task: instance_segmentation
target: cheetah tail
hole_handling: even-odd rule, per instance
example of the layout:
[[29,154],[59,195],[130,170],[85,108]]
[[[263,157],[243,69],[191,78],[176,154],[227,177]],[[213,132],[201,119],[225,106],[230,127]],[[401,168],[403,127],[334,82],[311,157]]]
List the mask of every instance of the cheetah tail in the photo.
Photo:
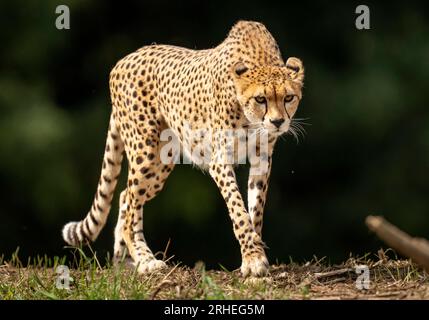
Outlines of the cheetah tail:
[[93,204],[89,212],[85,218],[78,222],[69,222],[64,226],[62,232],[63,238],[70,246],[78,246],[81,244],[87,244],[91,241],[95,241],[101,230],[105,224],[111,207],[111,203],[121,168],[121,164],[123,156],[124,145],[116,126],[113,115],[111,115],[102,167],[101,176],[98,185]]

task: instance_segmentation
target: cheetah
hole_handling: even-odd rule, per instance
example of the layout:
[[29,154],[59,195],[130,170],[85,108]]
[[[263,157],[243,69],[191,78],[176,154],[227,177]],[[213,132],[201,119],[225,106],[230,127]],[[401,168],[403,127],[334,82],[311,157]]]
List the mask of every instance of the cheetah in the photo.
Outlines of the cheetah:
[[224,41],[213,49],[195,50],[169,45],[153,45],[145,46],[126,56],[115,65],[110,74],[109,84],[112,103],[112,109],[101,173],[92,207],[86,217],[82,221],[66,223],[62,231],[63,238],[69,245],[78,246],[95,240],[106,222],[114,192],[120,172],[124,151],[129,164],[127,186],[120,194],[119,214],[114,233],[114,261],[120,261],[128,256],[140,274],[166,268],[165,262],[157,259],[147,245],[143,232],[143,206],[160,192],[175,165],[176,152],[167,152],[168,162],[160,156],[167,142],[160,138],[164,130],[171,130],[182,145],[188,134],[186,129],[207,128],[219,130],[245,130],[255,129],[267,134],[267,147],[263,150],[256,145],[253,157],[258,154],[268,169],[249,176],[247,209],[238,187],[234,170],[235,164],[216,161],[215,156],[226,142],[221,139],[211,145],[212,157],[201,167],[208,172],[218,187],[225,201],[233,227],[233,231],[241,249],[242,262],[240,270],[243,276],[265,276],[268,272],[269,266],[261,233],[263,214],[272,162],[272,153],[277,139],[292,128],[295,113],[301,100],[304,77],[304,68],[300,59],[291,56],[285,63],[275,40],[263,24],[251,21],[239,21],[232,27]]

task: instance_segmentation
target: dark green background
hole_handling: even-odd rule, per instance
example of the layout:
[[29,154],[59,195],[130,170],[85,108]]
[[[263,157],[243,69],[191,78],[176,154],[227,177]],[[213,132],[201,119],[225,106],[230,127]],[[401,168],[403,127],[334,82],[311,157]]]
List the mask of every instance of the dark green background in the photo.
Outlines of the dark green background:
[[[304,61],[306,72],[304,96],[296,117],[309,118],[306,137],[298,144],[289,136],[277,144],[264,224],[264,239],[270,247],[268,254],[271,262],[310,259],[313,255],[328,256],[331,263],[347,258],[351,252],[358,254],[376,251],[382,244],[365,228],[364,219],[368,214],[380,214],[410,233],[429,238],[429,6],[423,2],[367,2],[371,11],[371,30],[360,31],[355,28],[355,8],[360,2],[329,1],[323,2],[282,1],[278,3],[266,1],[117,1],[28,1],[2,0],[0,4],[0,215],[0,252],[8,257],[19,245],[22,256],[41,254],[65,254],[60,232],[63,223],[83,218],[91,204],[99,176],[110,109],[108,74],[118,59],[146,44],[165,43],[200,49],[215,46],[223,40],[231,26],[240,18],[262,21],[278,41],[284,57],[298,56]],[[145,208],[145,235],[155,252],[164,249],[169,238],[171,242],[169,253],[175,255],[175,259],[191,265],[200,259],[215,267],[219,262],[230,269],[240,264],[239,249],[221,196],[209,176],[189,166],[179,165],[171,175],[162,193]],[[105,229],[93,247],[102,254],[112,249],[114,225],[118,208],[116,196],[112,213]],[[71,11],[71,30],[60,31],[55,28],[55,6],[68,3]],[[238,170],[241,187],[245,186],[247,175],[244,167]],[[119,187],[125,187],[123,178]]]

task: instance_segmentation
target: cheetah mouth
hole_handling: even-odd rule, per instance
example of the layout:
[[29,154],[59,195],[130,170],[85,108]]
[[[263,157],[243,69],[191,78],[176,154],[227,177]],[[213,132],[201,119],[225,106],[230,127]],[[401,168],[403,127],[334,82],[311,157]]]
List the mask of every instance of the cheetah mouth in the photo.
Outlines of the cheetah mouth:
[[272,128],[267,128],[268,133],[277,135],[281,135],[287,133],[289,130],[289,128],[285,129],[275,128],[276,129]]
[[287,133],[289,131],[287,130],[283,130],[277,129],[276,131],[275,129],[274,135],[279,136],[281,136]]

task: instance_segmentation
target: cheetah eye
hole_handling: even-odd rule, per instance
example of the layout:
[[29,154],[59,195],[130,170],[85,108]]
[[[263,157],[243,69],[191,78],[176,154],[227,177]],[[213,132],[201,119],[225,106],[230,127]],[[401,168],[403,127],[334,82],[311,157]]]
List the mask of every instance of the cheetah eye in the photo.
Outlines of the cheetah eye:
[[295,95],[286,95],[285,98],[285,103],[289,103],[294,99]]
[[255,99],[255,101],[260,104],[266,104],[266,98],[262,96],[257,96],[253,98]]

